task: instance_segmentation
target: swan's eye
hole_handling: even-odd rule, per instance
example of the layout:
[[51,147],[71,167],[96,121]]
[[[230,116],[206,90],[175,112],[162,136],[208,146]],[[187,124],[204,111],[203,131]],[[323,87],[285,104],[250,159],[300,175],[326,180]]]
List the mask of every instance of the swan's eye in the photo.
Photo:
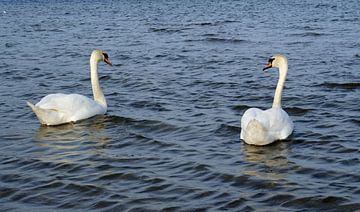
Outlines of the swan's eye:
[[108,59],[109,57],[107,53],[103,53],[105,59]]
[[276,59],[274,58],[270,58],[268,62],[269,64],[273,64],[271,63]]

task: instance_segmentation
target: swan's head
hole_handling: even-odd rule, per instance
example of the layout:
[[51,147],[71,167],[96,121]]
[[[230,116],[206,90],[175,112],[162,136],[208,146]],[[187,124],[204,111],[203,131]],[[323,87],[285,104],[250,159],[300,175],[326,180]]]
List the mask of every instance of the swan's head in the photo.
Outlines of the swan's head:
[[287,67],[287,58],[284,56],[280,54],[276,54],[272,56],[268,61],[268,62],[263,69],[264,70],[274,67],[277,68],[281,68],[279,67],[286,65]]
[[109,57],[107,53],[101,50],[94,50],[91,55],[90,60],[93,61],[97,62],[102,61],[106,63],[107,64],[112,65],[112,64],[109,59]]

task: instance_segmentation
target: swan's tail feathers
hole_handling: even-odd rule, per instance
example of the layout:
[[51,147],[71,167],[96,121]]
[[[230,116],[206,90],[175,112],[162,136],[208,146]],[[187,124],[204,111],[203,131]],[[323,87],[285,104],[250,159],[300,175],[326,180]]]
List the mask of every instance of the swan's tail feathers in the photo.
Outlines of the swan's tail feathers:
[[42,118],[46,116],[45,114],[47,114],[45,113],[47,112],[42,109],[38,107],[37,107],[31,103],[32,102],[27,101],[27,105],[30,107],[37,117],[41,124],[46,125],[46,121]]
[[26,104],[30,107],[31,107],[31,108],[34,112],[35,104],[34,106],[31,102],[27,101],[26,100]]
[[55,125],[60,124],[59,121],[61,122],[62,116],[63,114],[58,111],[54,109],[43,109],[34,105],[31,103],[27,101],[27,104],[32,110],[35,114],[42,125]]
[[249,122],[245,129],[242,133],[242,138],[246,143],[254,145],[265,145],[270,143],[273,142],[269,140],[269,135],[268,131],[258,120],[254,119],[250,121]]

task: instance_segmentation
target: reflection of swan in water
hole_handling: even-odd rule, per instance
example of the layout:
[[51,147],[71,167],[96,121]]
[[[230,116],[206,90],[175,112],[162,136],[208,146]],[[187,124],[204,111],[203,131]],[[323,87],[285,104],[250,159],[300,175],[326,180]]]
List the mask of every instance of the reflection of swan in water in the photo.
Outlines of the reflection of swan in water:
[[[35,140],[42,143],[39,144],[46,146],[49,146],[59,148],[67,148],[69,147],[66,143],[76,142],[76,145],[80,145],[82,141],[87,141],[99,143],[107,143],[108,137],[105,133],[104,129],[106,125],[105,121],[107,117],[100,115],[90,119],[79,122],[75,125],[76,124],[68,124],[56,126],[40,126],[38,130],[35,135]],[[52,141],[50,142],[42,142],[44,141]]]
[[265,147],[257,146],[242,144],[242,151],[244,156],[244,160],[250,164],[251,164],[248,169],[241,171],[245,174],[255,176],[261,179],[280,180],[284,178],[284,173],[283,169],[288,169],[288,142],[277,142],[273,144]]
[[106,116],[100,115],[89,119],[78,122],[75,124],[68,124],[56,126],[40,126],[34,136],[33,143],[34,146],[32,155],[34,159],[43,163],[50,164],[54,167],[62,167],[64,172],[77,169],[85,166],[96,165],[96,161],[92,160],[95,155],[103,155],[106,150],[107,145],[110,139],[106,131],[107,125],[106,120]]

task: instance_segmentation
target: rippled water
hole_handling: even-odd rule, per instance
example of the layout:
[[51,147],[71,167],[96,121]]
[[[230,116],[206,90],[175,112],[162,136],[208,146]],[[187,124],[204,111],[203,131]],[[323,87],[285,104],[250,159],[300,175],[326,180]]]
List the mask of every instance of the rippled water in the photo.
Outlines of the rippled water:
[[[291,2],[274,0],[244,1],[64,1],[1,0],[0,5],[0,76],[0,210],[82,210],[137,211],[141,210],[188,211],[194,210],[267,211],[360,211],[360,108],[360,4],[356,0],[304,1]],[[41,127],[25,101],[29,100],[35,103],[47,94],[61,92],[91,95],[88,60],[91,51],[96,48],[107,50],[114,67],[100,65],[101,83],[108,101],[109,109],[107,114],[77,123],[55,127]],[[283,106],[293,119],[295,126],[294,134],[287,140],[264,147],[247,146],[239,139],[241,114],[249,107],[267,108],[271,106],[278,71],[261,72],[262,66],[273,53],[283,53],[289,58],[289,71],[283,96]]]

